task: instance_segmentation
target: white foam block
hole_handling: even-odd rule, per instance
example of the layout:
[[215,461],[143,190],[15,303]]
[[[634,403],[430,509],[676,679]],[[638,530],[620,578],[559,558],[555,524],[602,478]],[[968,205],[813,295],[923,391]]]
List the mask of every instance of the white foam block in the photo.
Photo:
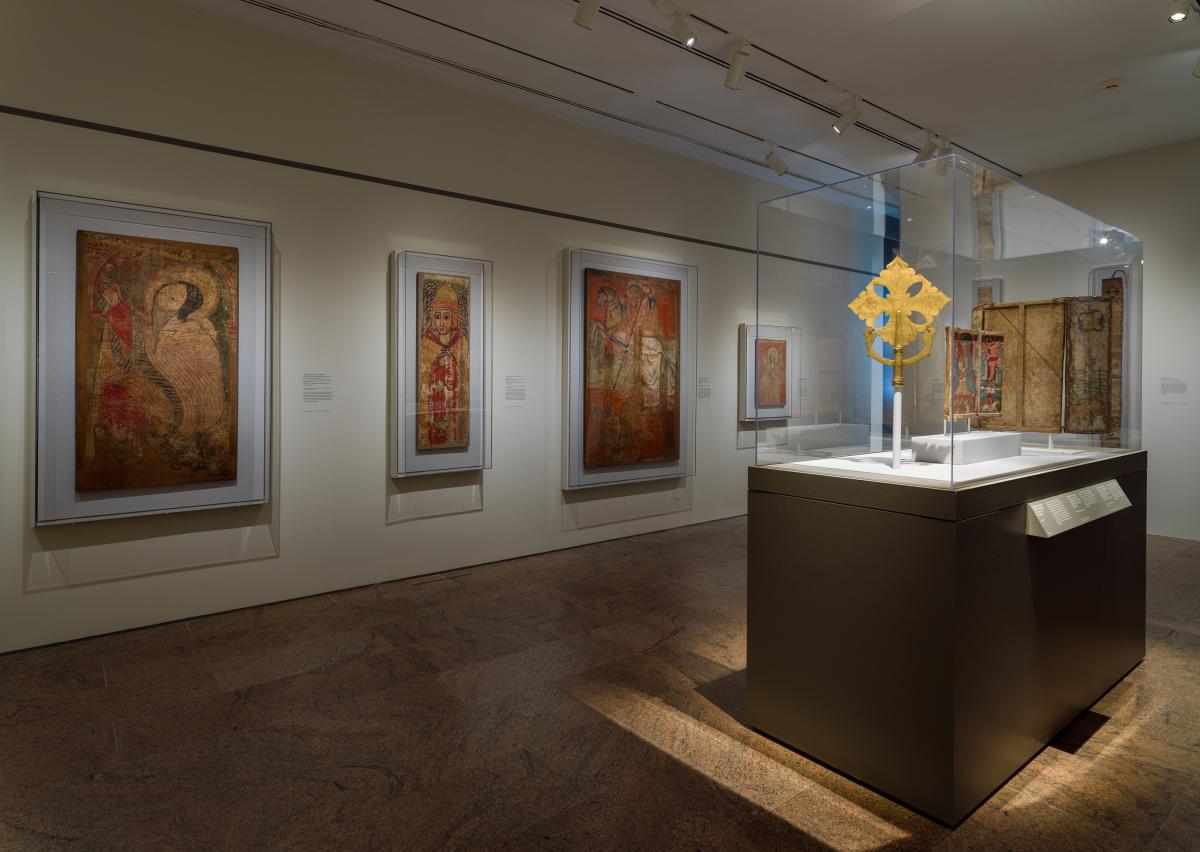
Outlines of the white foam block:
[[[953,464],[973,464],[1021,455],[1021,433],[979,431],[953,435]],[[951,464],[951,436],[945,435],[914,436],[911,440],[914,461],[943,464]]]

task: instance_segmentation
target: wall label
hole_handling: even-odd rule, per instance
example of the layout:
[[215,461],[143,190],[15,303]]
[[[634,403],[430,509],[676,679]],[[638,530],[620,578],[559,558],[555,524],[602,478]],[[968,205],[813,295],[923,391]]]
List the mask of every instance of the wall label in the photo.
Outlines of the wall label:
[[1027,535],[1043,538],[1048,538],[1091,522],[1131,506],[1131,502],[1116,480],[1108,480],[1087,487],[1027,503]]
[[527,401],[527,378],[522,375],[505,375],[504,380],[504,407],[526,407]]
[[333,411],[334,389],[334,379],[331,373],[313,372],[302,374],[302,413],[327,413]]
[[1163,405],[1188,405],[1189,385],[1182,378],[1162,376],[1160,387]]
[[712,377],[699,376],[697,380],[697,400],[708,400],[712,398]]

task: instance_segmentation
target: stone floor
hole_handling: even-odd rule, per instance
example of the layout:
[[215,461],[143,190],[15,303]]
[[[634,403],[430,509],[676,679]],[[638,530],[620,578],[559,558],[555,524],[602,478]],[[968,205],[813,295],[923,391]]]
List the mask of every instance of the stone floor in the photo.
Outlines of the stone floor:
[[745,519],[739,518],[444,574],[255,608],[0,657],[0,849],[734,849],[1200,849],[1200,543],[1151,537],[1147,660],[954,832],[941,827],[748,730],[740,721],[745,669]]

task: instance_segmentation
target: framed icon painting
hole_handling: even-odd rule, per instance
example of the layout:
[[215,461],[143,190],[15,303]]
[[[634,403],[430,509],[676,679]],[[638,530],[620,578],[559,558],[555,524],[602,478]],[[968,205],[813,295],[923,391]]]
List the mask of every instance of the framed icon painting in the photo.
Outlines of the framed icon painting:
[[392,476],[399,477],[490,468],[490,348],[489,311],[491,262],[399,251],[393,255],[392,332],[393,359]]
[[40,525],[261,503],[269,498],[271,387],[271,226],[265,223],[39,192],[37,243],[38,358],[37,386],[36,523]]
[[697,268],[684,265],[576,249],[568,253],[565,307],[565,364],[567,397],[564,414],[564,489],[571,489],[618,483],[685,476],[693,473],[696,292]]
[[739,325],[739,376],[738,417],[741,421],[791,418],[799,416],[799,407],[795,391],[800,382],[800,361],[799,356],[800,328],[744,323]]

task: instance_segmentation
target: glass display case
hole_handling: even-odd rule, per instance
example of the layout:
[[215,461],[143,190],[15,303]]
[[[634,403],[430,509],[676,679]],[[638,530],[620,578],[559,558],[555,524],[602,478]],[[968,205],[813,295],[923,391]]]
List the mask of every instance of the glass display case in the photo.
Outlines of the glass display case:
[[[819,187],[765,202],[758,209],[757,327],[790,329],[783,344],[799,351],[754,362],[754,387],[776,393],[781,363],[787,365],[787,417],[760,405],[755,422],[757,463],[805,472],[950,489],[1104,458],[1140,449],[1142,241],[975,162],[953,155]],[[772,344],[759,344],[754,352],[768,354]]]

